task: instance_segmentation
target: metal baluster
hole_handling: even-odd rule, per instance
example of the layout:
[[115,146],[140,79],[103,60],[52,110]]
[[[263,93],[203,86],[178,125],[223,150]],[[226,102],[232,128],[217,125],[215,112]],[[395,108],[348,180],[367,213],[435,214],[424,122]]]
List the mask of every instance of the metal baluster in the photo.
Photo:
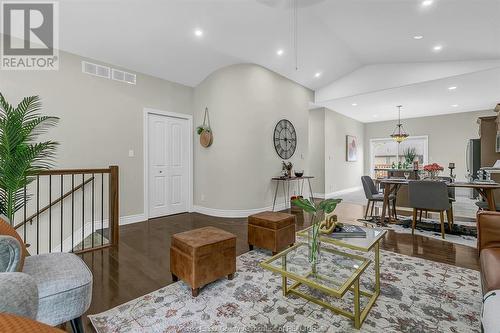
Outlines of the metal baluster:
[[[61,236],[60,240],[60,244],[61,252],[63,252],[63,204],[64,200],[65,199],[61,199],[60,203],[60,236]],[[61,198],[63,197],[63,179],[64,175],[62,174],[61,173],[60,186],[60,192]]]
[[37,250],[37,254],[39,254],[39,175],[37,175],[37,198],[36,202],[37,210],[36,218],[37,222]]
[[49,175],[49,214],[49,254],[51,251],[51,224],[52,212],[51,214],[52,206],[52,199],[51,188],[52,184],[51,175]]
[[103,225],[104,207],[104,173],[101,173],[101,247],[103,244],[103,237],[104,229]]
[[84,242],[85,237],[84,233],[85,215],[85,187],[85,176],[86,175],[82,174],[82,233],[81,250],[84,250],[85,247]]
[[95,230],[94,221],[94,180],[95,174],[92,174],[92,183],[91,188],[92,192],[91,197],[91,214],[92,232],[91,240],[92,244],[92,249],[94,246],[94,234]]
[[71,232],[71,252],[74,252],[74,174],[72,174],[72,183],[71,202],[72,200],[71,209],[71,223],[72,227]]

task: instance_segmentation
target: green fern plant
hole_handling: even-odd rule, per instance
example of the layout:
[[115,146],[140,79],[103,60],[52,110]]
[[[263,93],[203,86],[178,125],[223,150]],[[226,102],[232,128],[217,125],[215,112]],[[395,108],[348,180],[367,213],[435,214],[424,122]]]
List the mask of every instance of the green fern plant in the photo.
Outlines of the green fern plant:
[[35,142],[39,135],[46,133],[49,128],[56,125],[59,118],[51,116],[44,116],[39,113],[42,107],[39,96],[26,97],[15,107],[7,102],[0,92],[0,213],[6,215],[13,224],[14,213],[25,206],[24,194],[24,187],[30,184],[35,178],[35,174],[40,171],[50,169],[53,165],[56,149],[59,143],[52,141]]

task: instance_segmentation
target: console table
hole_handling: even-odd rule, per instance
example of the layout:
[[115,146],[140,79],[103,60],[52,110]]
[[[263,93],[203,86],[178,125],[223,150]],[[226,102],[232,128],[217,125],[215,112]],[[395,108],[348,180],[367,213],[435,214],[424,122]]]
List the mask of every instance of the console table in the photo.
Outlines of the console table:
[[273,177],[271,180],[276,182],[272,212],[275,208],[280,182],[282,185],[285,207],[290,209],[289,205],[291,205],[290,198],[290,184],[295,181],[297,186],[297,195],[302,195],[303,191],[304,183],[307,181],[310,193],[310,197],[312,200],[313,194],[312,187],[310,181],[315,176],[303,176],[301,177]]

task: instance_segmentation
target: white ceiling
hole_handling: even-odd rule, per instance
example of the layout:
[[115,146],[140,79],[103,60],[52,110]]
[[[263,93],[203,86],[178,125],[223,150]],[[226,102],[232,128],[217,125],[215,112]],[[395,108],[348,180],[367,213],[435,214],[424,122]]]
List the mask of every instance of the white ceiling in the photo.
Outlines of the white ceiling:
[[[411,118],[434,115],[483,110],[492,110],[500,99],[500,68],[488,70],[404,86],[332,100],[323,103],[321,105],[333,110],[341,110],[343,114],[363,122],[372,122],[396,119],[398,115],[396,105],[403,105],[401,118]],[[448,87],[458,87],[454,90],[449,90]]]
[[[435,0],[431,6],[423,8],[420,0],[298,0],[299,6],[299,69],[295,69],[291,44],[290,23],[290,0],[60,0],[60,46],[64,50],[194,87],[217,68],[236,63],[254,63],[259,64],[312,89],[321,88],[365,65],[381,63],[399,63],[500,60],[500,0]],[[338,102],[336,111],[347,114],[351,111]],[[193,33],[198,27],[205,32],[202,38],[195,37]],[[432,47],[440,43],[444,49],[438,53],[432,52]],[[432,110],[441,109],[439,105],[445,104],[444,100],[432,105]],[[413,40],[413,35],[424,35],[423,40]],[[280,57],[275,53],[280,48],[284,50],[284,55]],[[313,76],[316,72],[323,73],[318,79]],[[359,120],[368,121],[366,116],[358,116]],[[402,90],[413,89],[412,85]]]

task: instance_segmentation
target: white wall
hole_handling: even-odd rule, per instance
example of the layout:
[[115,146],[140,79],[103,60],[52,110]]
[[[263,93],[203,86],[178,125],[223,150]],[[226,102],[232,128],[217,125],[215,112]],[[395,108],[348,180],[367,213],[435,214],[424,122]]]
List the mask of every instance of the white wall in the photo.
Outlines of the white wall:
[[[326,195],[336,192],[361,186],[360,178],[363,174],[364,148],[364,124],[351,118],[345,116],[331,110],[325,108],[325,187]],[[355,162],[346,162],[346,135],[352,135],[357,137],[358,141],[358,160]]]
[[[137,73],[137,86],[81,73],[81,62],[84,58],[61,51],[59,71],[0,71],[0,92],[13,104],[17,104],[25,96],[38,95],[42,98],[43,106],[42,114],[57,116],[61,118],[59,125],[48,133],[48,137],[61,143],[57,153],[56,168],[87,168],[106,167],[110,165],[120,165],[120,215],[125,216],[143,213],[143,108],[147,107],[169,111],[192,114],[192,104],[193,88]],[[128,150],[134,150],[136,156],[128,157]]]
[[[457,179],[465,180],[466,164],[465,158],[466,148],[468,139],[479,138],[477,120],[479,116],[493,115],[492,111],[477,111],[436,116],[406,119],[402,121],[405,128],[408,133],[413,136],[428,135],[428,153],[429,163],[437,163],[445,167],[445,173],[449,173],[447,167],[449,162],[454,162],[456,167],[455,172]],[[393,131],[396,125],[397,121],[385,121],[365,124],[365,158],[364,169],[366,174],[370,174],[369,140],[375,138],[387,138]]]
[[200,147],[198,134],[194,133],[194,205],[211,209],[238,210],[258,209],[272,205],[274,186],[270,179],[281,172],[281,160],[275,151],[273,144],[273,130],[279,120],[285,118],[290,120],[295,127],[298,139],[296,152],[290,160],[297,169],[306,169],[308,165],[308,106],[313,97],[312,91],[260,66],[248,64],[241,64],[223,68],[213,73],[194,89],[194,121],[195,127],[203,122],[204,109],[208,105],[214,138],[212,146],[208,148]]
[[324,195],[325,191],[325,112],[324,108],[309,110],[309,165],[310,175],[314,175],[315,178],[311,181],[312,183],[314,193],[321,195]]
[[[364,158],[364,124],[351,118],[347,117],[327,108],[318,108],[310,111],[310,129],[315,131],[315,133],[310,133],[310,164],[312,169],[319,175],[318,179],[321,184],[315,192],[328,196],[336,192],[354,189],[360,186],[360,178],[363,174]],[[356,136],[358,140],[358,160],[354,162],[346,162],[346,135]]]

